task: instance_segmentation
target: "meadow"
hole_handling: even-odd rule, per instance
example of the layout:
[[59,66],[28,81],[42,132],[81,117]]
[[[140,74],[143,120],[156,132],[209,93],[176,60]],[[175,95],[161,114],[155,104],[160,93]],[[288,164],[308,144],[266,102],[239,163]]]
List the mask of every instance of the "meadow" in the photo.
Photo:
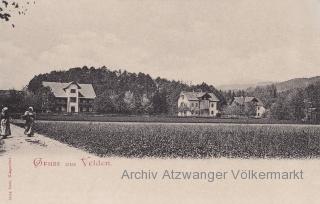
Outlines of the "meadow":
[[[92,113],[70,114],[60,114],[41,113],[37,115],[37,120],[54,121],[77,121],[100,122],[142,122],[151,123],[149,122],[158,123],[224,123],[247,124],[301,124],[305,123],[301,121],[279,120],[268,118],[260,118],[262,119],[244,117],[232,118],[226,118],[224,115],[222,118],[202,117],[181,117],[170,115],[143,115],[111,114],[98,114]],[[16,114],[14,118],[19,119],[22,114]]]
[[141,158],[145,157],[168,158],[218,158],[222,157],[231,158],[318,158],[320,155],[320,126],[310,125],[242,124],[228,124],[162,123],[130,123],[84,122],[38,121],[35,126],[36,132],[59,141],[95,154],[101,156],[112,156]]

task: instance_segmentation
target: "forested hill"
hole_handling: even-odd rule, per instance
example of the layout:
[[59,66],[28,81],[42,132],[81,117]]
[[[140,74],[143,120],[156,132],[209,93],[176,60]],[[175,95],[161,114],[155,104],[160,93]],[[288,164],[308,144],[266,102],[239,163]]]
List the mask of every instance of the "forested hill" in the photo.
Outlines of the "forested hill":
[[319,82],[320,82],[320,76],[315,76],[317,77],[305,78],[297,78],[282,82],[277,83],[275,84],[279,92],[286,91],[293,89],[300,88],[305,88],[309,86],[310,85],[315,84]]
[[[274,85],[276,88],[278,92],[283,92],[290,91],[296,89],[304,89],[311,85],[314,85],[320,82],[320,76],[315,76],[317,77],[305,78],[296,78],[281,82],[276,82],[263,85],[264,84],[256,84],[252,85],[248,88],[245,89],[245,90],[250,92],[251,91],[258,87],[263,88],[265,88],[271,85]],[[221,87],[224,88],[226,87]]]
[[163,113],[176,114],[177,112],[177,101],[181,91],[206,91],[215,93],[220,100],[224,103],[225,101],[222,95],[214,86],[204,83],[197,85],[188,85],[179,81],[172,81],[158,77],[159,78],[154,79],[147,74],[141,73],[136,74],[121,70],[114,71],[105,67],[97,68],[84,66],[81,68],[72,68],[67,71],[52,71],[51,73],[41,74],[34,77],[28,84],[28,90],[34,93],[41,89],[42,81],[63,82],[68,82],[75,81],[79,83],[88,83],[93,84],[97,97],[95,105],[97,110],[101,112],[116,113],[142,113],[146,111],[159,114]]

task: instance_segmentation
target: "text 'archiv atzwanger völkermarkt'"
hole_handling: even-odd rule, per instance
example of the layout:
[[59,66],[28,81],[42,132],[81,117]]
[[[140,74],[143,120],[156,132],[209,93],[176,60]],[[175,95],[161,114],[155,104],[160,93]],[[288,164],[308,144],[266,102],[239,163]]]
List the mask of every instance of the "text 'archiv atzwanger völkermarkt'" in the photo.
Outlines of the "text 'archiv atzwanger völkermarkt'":
[[296,170],[296,169],[288,171],[261,171],[249,169],[245,170],[239,170],[234,169],[222,171],[186,171],[170,170],[166,170],[158,171],[146,170],[142,170],[134,171],[124,170],[121,175],[121,180],[202,180],[206,181],[211,182],[222,180],[275,180],[304,180],[304,170]]

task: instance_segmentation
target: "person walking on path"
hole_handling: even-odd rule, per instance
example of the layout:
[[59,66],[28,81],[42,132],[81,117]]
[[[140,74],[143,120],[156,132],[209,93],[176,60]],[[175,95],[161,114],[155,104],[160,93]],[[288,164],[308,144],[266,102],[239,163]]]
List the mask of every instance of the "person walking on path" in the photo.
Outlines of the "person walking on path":
[[24,134],[28,136],[28,137],[32,137],[34,133],[33,127],[35,120],[35,112],[33,111],[33,107],[29,107],[28,109],[23,116],[23,118],[26,122],[25,125],[25,129]]
[[8,108],[6,107],[4,107],[1,112],[0,117],[0,134],[2,137],[4,139],[11,135],[10,120],[10,114],[9,116]]

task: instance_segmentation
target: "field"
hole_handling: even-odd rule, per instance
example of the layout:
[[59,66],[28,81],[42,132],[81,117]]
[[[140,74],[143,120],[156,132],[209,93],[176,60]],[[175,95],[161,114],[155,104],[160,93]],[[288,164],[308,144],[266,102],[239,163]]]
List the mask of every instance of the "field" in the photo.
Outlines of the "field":
[[[295,121],[277,120],[266,118],[259,119],[242,117],[243,118],[222,118],[200,117],[182,117],[166,115],[130,115],[108,114],[63,114],[50,114],[44,113],[46,114],[37,114],[37,120],[56,121],[87,121],[92,122],[90,121],[103,122],[146,122],[169,123],[226,123],[249,124],[300,124],[304,122]],[[16,114],[16,118],[20,118],[21,114]]]
[[189,124],[167,123],[123,123],[89,122],[78,122],[38,121],[35,127],[36,131],[41,134],[78,148],[82,149],[100,156],[138,157],[139,158],[147,157],[170,158],[217,158],[221,157],[234,158],[318,158],[320,155],[320,126],[310,125],[270,125],[220,124]]

